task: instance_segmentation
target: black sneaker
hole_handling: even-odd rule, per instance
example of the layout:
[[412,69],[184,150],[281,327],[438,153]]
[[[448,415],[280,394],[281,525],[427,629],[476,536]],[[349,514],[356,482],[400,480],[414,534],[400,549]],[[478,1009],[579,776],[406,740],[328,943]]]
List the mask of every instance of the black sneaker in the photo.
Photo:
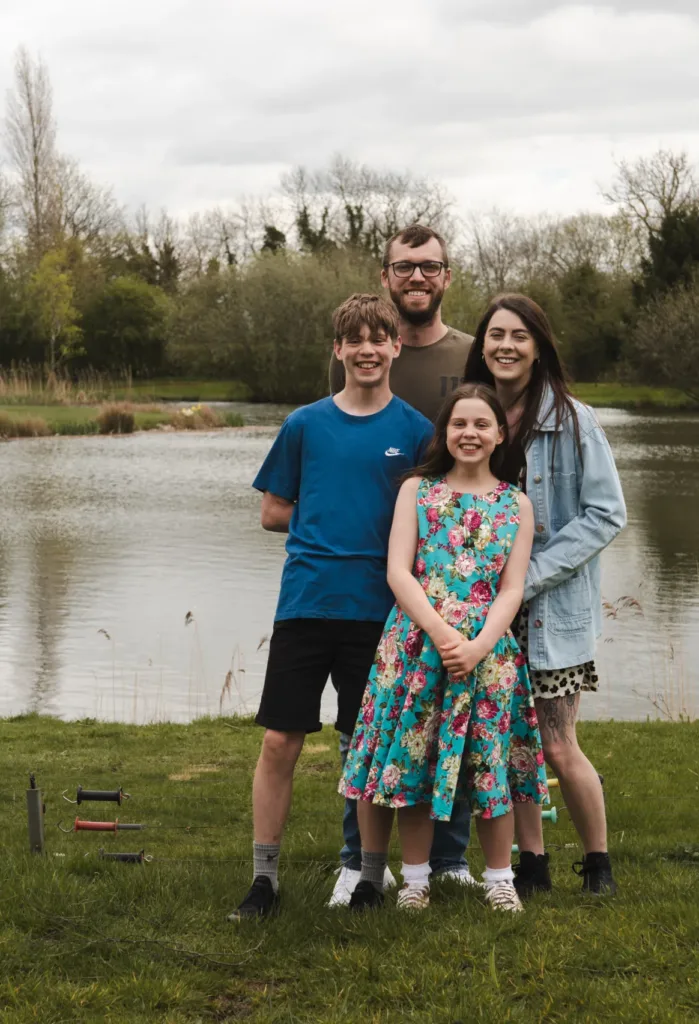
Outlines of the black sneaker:
[[279,894],[274,890],[271,880],[266,876],[260,875],[255,878],[249,891],[243,901],[235,911],[228,915],[227,920],[233,922],[238,922],[244,919],[261,918],[265,917],[276,911],[279,905]]
[[536,855],[528,851],[522,851],[520,855],[519,863],[513,866],[514,874],[514,886],[520,898],[525,899],[538,892],[549,892],[553,889],[549,868],[549,854]]
[[575,873],[583,877],[583,883],[582,888],[583,892],[599,895],[613,895],[617,890],[617,886],[613,876],[609,855],[605,853],[592,853],[584,856],[582,861],[574,863],[572,867]]
[[350,910],[360,911],[382,907],[384,903],[384,893],[378,890],[373,883],[367,880],[358,882],[352,894],[349,905]]

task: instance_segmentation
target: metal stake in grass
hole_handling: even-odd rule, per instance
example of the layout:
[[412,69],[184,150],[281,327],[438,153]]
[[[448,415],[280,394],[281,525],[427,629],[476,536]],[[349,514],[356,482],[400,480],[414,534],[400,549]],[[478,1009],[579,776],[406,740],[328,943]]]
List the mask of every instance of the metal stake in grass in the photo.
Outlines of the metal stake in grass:
[[30,850],[34,853],[43,853],[44,845],[43,817],[45,810],[42,798],[41,790],[37,788],[34,773],[29,776],[30,787],[26,793]]

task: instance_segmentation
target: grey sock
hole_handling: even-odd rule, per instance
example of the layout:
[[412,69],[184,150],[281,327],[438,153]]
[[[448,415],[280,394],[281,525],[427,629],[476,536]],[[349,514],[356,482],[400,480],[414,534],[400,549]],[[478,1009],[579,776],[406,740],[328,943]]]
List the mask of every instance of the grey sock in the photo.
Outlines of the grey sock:
[[387,863],[387,854],[383,853],[374,853],[361,849],[361,870],[360,881],[370,881],[378,891],[382,892],[384,887],[384,874]]
[[278,869],[280,849],[280,844],[264,844],[253,842],[253,848],[254,870],[254,877],[265,876],[271,880],[275,893],[278,889]]

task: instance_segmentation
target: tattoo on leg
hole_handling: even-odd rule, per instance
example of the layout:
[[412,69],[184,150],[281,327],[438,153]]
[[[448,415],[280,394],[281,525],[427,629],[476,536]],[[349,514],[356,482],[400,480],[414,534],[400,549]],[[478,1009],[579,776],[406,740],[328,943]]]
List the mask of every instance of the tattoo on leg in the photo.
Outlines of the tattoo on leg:
[[543,700],[543,713],[542,718],[546,728],[551,734],[553,740],[561,739],[572,744],[571,727],[574,727],[577,711],[577,694],[568,694],[563,696]]

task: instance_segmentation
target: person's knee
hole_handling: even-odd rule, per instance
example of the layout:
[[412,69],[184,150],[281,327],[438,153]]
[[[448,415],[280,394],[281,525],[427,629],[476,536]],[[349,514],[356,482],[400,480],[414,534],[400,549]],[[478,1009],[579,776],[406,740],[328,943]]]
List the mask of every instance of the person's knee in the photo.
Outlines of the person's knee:
[[562,737],[551,737],[543,742],[545,760],[556,776],[565,776],[567,772],[573,768],[578,755],[579,749],[576,742]]
[[293,769],[304,743],[305,734],[296,732],[290,733],[267,729],[263,740],[261,758],[269,765],[281,770],[285,768]]

